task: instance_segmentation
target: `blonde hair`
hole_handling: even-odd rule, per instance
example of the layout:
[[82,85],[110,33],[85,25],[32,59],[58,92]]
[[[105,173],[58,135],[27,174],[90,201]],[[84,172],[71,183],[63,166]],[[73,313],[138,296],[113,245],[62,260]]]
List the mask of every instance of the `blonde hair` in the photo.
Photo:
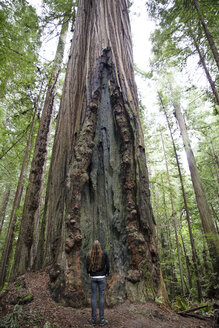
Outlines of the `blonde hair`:
[[101,267],[102,259],[102,254],[103,254],[100,242],[97,240],[96,239],[93,243],[92,247],[88,254],[89,258],[89,270],[93,272],[94,272],[98,271]]

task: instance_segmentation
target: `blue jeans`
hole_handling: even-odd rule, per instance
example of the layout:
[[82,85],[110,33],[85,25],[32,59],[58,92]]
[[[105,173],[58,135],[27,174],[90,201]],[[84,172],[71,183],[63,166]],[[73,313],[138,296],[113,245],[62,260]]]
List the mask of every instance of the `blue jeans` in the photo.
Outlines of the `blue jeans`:
[[106,282],[106,279],[104,278],[91,278],[91,286],[92,296],[91,300],[92,312],[92,319],[95,320],[96,320],[96,316],[97,300],[97,286],[99,290],[99,312],[100,320],[104,319],[104,294]]

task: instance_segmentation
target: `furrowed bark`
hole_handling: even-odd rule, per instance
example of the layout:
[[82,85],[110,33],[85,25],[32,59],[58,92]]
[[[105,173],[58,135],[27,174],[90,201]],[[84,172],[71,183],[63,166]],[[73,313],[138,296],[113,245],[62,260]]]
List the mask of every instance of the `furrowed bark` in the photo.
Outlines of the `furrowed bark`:
[[160,293],[167,301],[165,288],[161,276],[155,238],[153,214],[151,208],[143,139],[138,110],[138,103],[134,75],[129,21],[126,1],[105,0],[81,1],[78,7],[78,13],[57,125],[49,177],[47,209],[44,216],[47,220],[47,237],[45,247],[44,265],[53,264],[50,274],[50,285],[54,299],[66,305],[77,307],[86,303],[88,296],[88,280],[84,265],[86,255],[94,239],[98,238],[109,254],[112,271],[106,296],[108,304],[114,304],[125,299],[143,301],[153,298]]

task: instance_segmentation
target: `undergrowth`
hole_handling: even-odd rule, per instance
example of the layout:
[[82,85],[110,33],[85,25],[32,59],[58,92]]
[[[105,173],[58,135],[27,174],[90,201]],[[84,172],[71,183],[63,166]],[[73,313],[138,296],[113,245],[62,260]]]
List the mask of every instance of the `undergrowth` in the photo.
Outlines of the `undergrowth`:
[[0,320],[0,328],[19,328],[25,325],[26,326],[28,327],[28,323],[30,327],[39,324],[43,320],[42,316],[38,313],[29,311],[31,312],[28,313],[23,311],[23,307],[20,305],[16,304],[13,309],[13,311]]
[[203,306],[205,308],[199,309],[199,313],[203,314],[204,315],[211,315],[214,313],[213,306],[214,301],[210,301],[210,300],[207,301],[203,299],[204,300],[198,301],[192,301],[185,297],[179,296],[177,296],[172,302],[171,306],[173,311],[177,312],[191,309],[195,307],[201,307]]

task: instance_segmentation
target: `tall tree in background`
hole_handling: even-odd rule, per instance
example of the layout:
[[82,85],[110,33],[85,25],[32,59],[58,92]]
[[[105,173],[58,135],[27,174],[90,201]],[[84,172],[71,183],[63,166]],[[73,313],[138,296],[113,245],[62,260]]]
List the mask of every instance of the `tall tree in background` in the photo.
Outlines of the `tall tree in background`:
[[2,203],[0,207],[0,235],[2,232],[2,230],[4,222],[7,206],[8,204],[11,191],[10,186],[7,186],[5,191],[4,189],[4,193],[5,195],[2,201]]
[[55,299],[65,304],[79,306],[85,303],[85,290],[83,286],[87,281],[85,269],[81,263],[85,262],[85,257],[94,239],[99,239],[109,254],[113,274],[109,282],[107,301],[112,304],[126,298],[137,301],[145,301],[159,294],[166,297],[165,287],[162,282],[155,238],[153,214],[151,208],[143,137],[139,119],[137,93],[134,78],[131,39],[128,12],[128,1],[102,0],[79,0],[76,24],[59,113],[48,182],[47,201],[44,214],[47,220],[47,228],[44,258],[44,265],[53,263],[53,268],[50,272],[51,281],[50,286]]
[[37,110],[35,110],[32,121],[29,136],[27,143],[25,154],[23,160],[22,166],[20,172],[19,179],[17,185],[16,191],[13,202],[12,210],[11,212],[9,225],[5,242],[3,250],[1,257],[0,268],[0,286],[3,287],[5,281],[7,270],[8,270],[9,262],[11,256],[14,239],[14,233],[16,221],[17,219],[16,212],[19,208],[23,190],[23,186],[24,176],[26,172],[27,166],[27,161],[29,154],[34,127],[35,120],[36,118]]
[[[210,32],[206,23],[205,22],[205,18],[201,10],[200,6],[200,2],[197,0],[192,0],[191,2],[195,8],[198,14],[198,17],[200,21],[203,28],[204,33],[208,42],[213,55],[217,66],[219,71],[219,54],[217,50],[216,43],[215,45],[214,39]],[[187,3],[187,0],[184,2]],[[213,6],[213,2],[212,0],[212,4]]]
[[174,206],[172,188],[171,181],[170,177],[168,164],[167,160],[165,147],[163,137],[161,131],[161,138],[164,155],[165,160],[166,170],[168,181],[170,198],[172,213],[172,220],[174,228],[175,238],[176,242],[177,252],[179,264],[180,277],[181,287],[181,291],[184,296],[185,293],[185,289],[183,275],[183,268],[181,259],[181,255],[179,241],[178,234],[177,223],[176,212]]
[[40,73],[40,65],[38,61],[38,55],[39,51],[41,30],[39,25],[39,21],[34,8],[25,1],[15,1],[9,0],[0,2],[0,80],[0,158],[1,162],[0,173],[2,188],[6,181],[11,181],[11,194],[12,198],[16,188],[16,182],[19,177],[19,169],[22,164],[22,156],[24,155],[34,108],[43,77]]
[[4,98],[6,94],[13,89],[15,97],[15,92],[18,93],[23,86],[31,86],[35,74],[35,81],[37,76],[36,72],[37,58],[40,42],[39,36],[40,30],[38,18],[35,9],[25,1],[15,1],[10,0],[6,1],[1,1],[0,6],[0,50],[1,54],[0,59],[0,77],[1,81],[0,88],[0,99]]
[[187,157],[189,167],[192,181],[196,197],[197,204],[199,211],[204,233],[205,234],[215,273],[218,274],[219,272],[219,240],[212,218],[212,216],[203,187],[201,181],[197,167],[196,162],[191,146],[189,137],[187,131],[186,125],[181,111],[179,102],[174,97],[173,104],[174,108],[176,117],[179,124],[181,134],[183,139],[185,150]]
[[[34,123],[37,113],[36,86],[42,84],[37,82],[39,68],[38,67],[37,56],[40,43],[40,32],[39,21],[34,8],[25,1],[8,1],[0,3],[0,50],[1,54],[0,59],[0,77],[1,81],[0,88],[0,115],[1,119],[0,123],[1,155],[1,168],[0,173],[1,177],[8,176],[8,179],[11,183],[11,193],[13,201],[9,222],[8,229],[6,233],[5,242],[1,256],[0,273],[0,285],[3,286],[8,267],[11,267],[10,258],[13,248],[15,226],[17,219],[17,212],[21,199],[25,174],[27,167],[32,138],[34,130]],[[18,153],[10,162],[8,154],[16,146]],[[18,155],[25,157],[18,163]],[[13,180],[18,181],[16,187],[16,185]],[[24,141],[18,146],[21,140]]]
[[[202,296],[199,273],[196,248],[195,246],[192,229],[191,226],[189,210],[183,180],[181,169],[175,143],[169,117],[168,116],[167,111],[164,105],[161,92],[159,92],[159,97],[166,119],[172,142],[175,157],[177,165],[182,192],[187,221],[192,251],[193,257],[192,255],[194,268],[195,273],[195,277],[197,285],[198,299],[201,300]],[[184,244],[182,235],[181,236],[182,241],[183,243],[183,247],[185,251],[185,244]],[[190,276],[190,272],[188,275]],[[185,253],[186,255],[186,250]]]
[[219,96],[217,88],[219,54],[216,47],[218,19],[218,7],[215,1],[187,0],[182,1],[174,0],[171,2],[171,6],[167,6],[162,0],[150,0],[147,4],[149,13],[154,20],[154,17],[160,26],[153,32],[152,36],[154,59],[154,69],[157,66],[163,66],[164,63],[171,62],[173,66],[178,66],[181,71],[186,64],[189,58],[193,56],[193,64],[199,56],[199,62],[205,73],[211,89],[213,103],[219,106]]
[[51,76],[48,84],[47,91],[40,121],[31,167],[28,186],[26,193],[21,224],[20,231],[15,254],[15,261],[13,271],[13,275],[23,274],[26,270],[32,268],[36,254],[39,221],[43,187],[43,183],[48,146],[52,116],[54,109],[55,100],[57,89],[58,80],[64,55],[65,41],[68,29],[69,17],[68,19],[64,19],[61,30],[58,43]]
[[[194,85],[190,85],[188,80],[185,84],[180,78],[182,72],[177,71],[170,66],[166,66],[162,69],[157,69],[154,73],[154,78],[156,82],[153,86],[165,90],[164,95],[165,104],[174,112],[174,98],[182,100],[182,107],[186,108],[186,112],[188,133],[196,140],[194,149],[197,162],[197,166],[207,199],[213,214],[212,222],[217,228],[218,212],[218,183],[217,179],[218,135],[218,117],[211,114],[211,105],[209,101]],[[216,295],[217,281],[213,278],[217,276],[217,265],[212,268],[211,263],[215,261],[217,250],[212,258],[212,253],[206,253],[206,238],[204,238],[202,223],[196,201],[191,179],[186,171],[182,174],[179,163],[173,163],[174,155],[170,148],[166,152],[170,165],[170,172],[173,182],[174,205],[177,215],[181,217],[182,227],[180,232],[181,236],[181,243],[186,254],[186,263],[182,262],[183,270],[187,264],[188,281],[191,286],[190,267],[190,261],[187,257],[191,256],[190,246],[192,249],[192,267],[193,279],[192,283],[197,283],[197,290],[192,289],[192,293],[194,297],[201,296],[201,290],[209,296]],[[161,146],[156,137],[160,131],[160,124],[162,124],[162,118],[158,112],[153,114],[147,113],[152,121],[143,132],[150,135],[150,142],[147,141],[148,150],[150,155],[149,162],[150,172],[153,172],[150,181],[155,187],[156,195],[152,197],[156,221],[159,220],[159,229],[164,235],[158,235],[159,241],[159,245],[167,245],[168,248],[160,248],[161,260],[165,280],[171,294],[169,281],[168,266],[171,260],[171,257],[168,251],[169,245],[163,243],[166,237],[168,241],[168,234],[163,227],[167,226],[167,221],[164,217],[166,216],[162,208],[167,208],[170,213],[171,200],[161,202],[161,187],[169,194],[169,188],[167,183],[168,175],[164,173],[164,180],[160,178],[164,171],[163,166],[162,159],[160,158]],[[175,126],[173,135],[176,149],[180,156],[182,155],[183,143],[180,137],[178,126],[173,122],[174,115],[170,121],[172,132]],[[176,260],[176,274],[179,281],[180,269]],[[179,293],[179,282],[175,285],[175,294]],[[181,183],[182,195],[179,191],[179,178]],[[174,257],[177,258],[176,249],[173,249]],[[209,239],[214,238],[212,234],[208,233]],[[155,122],[160,121],[159,127]],[[176,160],[178,156],[174,150]],[[177,85],[180,81],[180,89]],[[172,237],[174,231],[170,231]],[[168,260],[166,260],[166,254],[168,254]],[[184,222],[186,218],[188,225]],[[176,78],[179,80],[176,85]],[[211,142],[214,144],[212,149]]]

